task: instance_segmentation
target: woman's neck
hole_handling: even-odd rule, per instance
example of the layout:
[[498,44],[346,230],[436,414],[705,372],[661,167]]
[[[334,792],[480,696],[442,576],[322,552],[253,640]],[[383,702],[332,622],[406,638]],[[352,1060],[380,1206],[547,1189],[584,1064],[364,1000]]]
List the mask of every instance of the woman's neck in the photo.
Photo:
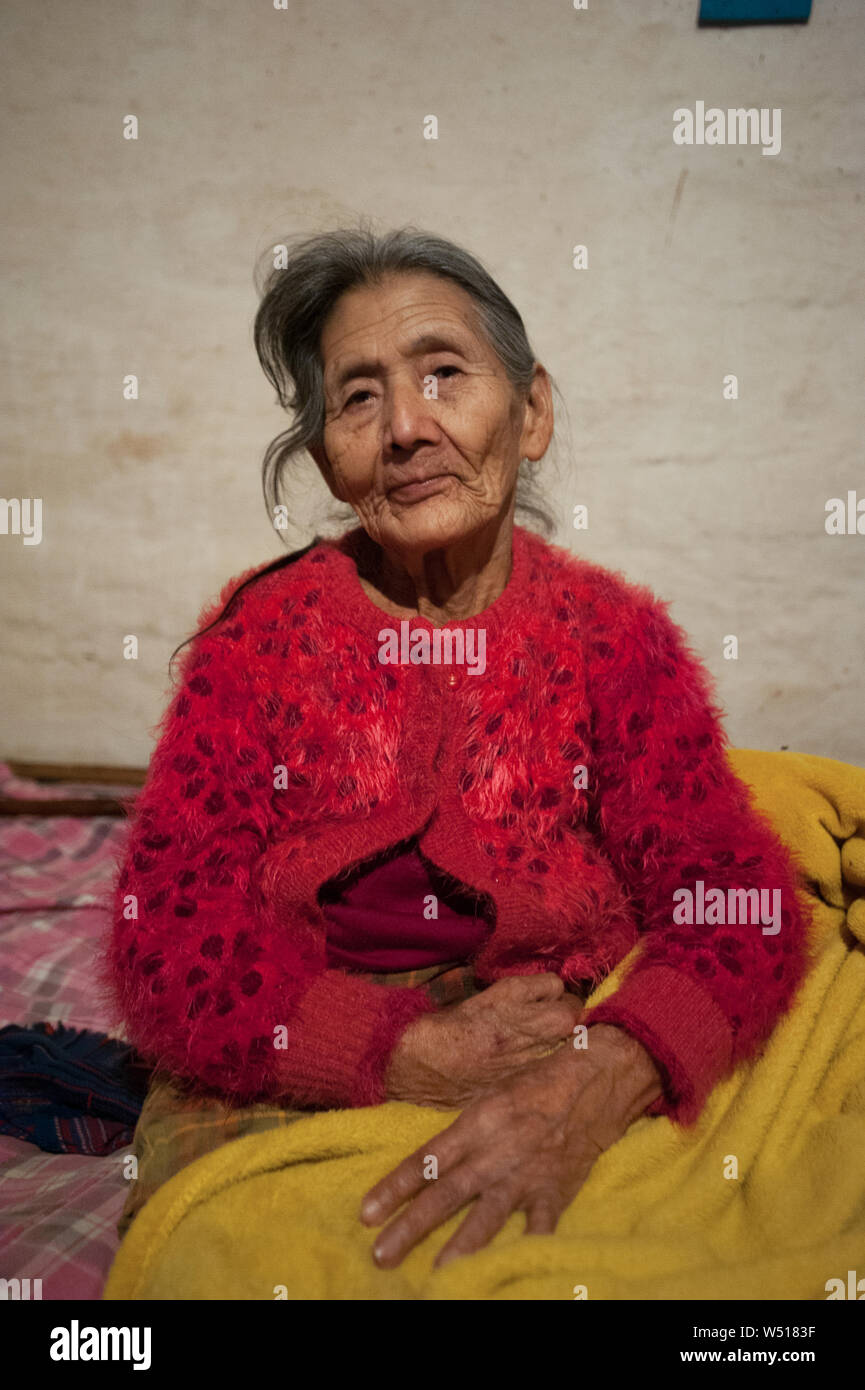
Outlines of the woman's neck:
[[471,536],[456,544],[430,550],[417,557],[398,558],[376,543],[363,530],[358,537],[355,559],[359,581],[368,598],[390,615],[402,619],[421,616],[434,625],[444,625],[476,616],[494,603],[507,586],[512,566],[512,514],[502,524]]

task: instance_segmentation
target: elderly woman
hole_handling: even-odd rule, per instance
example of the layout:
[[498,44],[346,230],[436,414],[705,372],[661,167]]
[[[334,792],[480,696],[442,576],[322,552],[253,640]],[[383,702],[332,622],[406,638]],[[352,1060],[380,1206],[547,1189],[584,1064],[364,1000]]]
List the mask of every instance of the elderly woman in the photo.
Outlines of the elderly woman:
[[[359,1217],[380,1230],[372,1257],[392,1267],[424,1236],[468,1205],[466,1217],[436,1262],[481,1249],[517,1210],[531,1233],[551,1233],[598,1157],[644,1114],[692,1124],[714,1084],[762,1045],[791,1002],[809,962],[806,927],[788,854],[730,770],[709,680],[660,601],[647,590],[514,524],[526,465],[543,459],[553,436],[552,380],[533,355],[520,314],[476,259],[450,242],[406,228],[380,238],[362,229],[304,239],[268,278],[254,328],[259,359],[297,423],[265,455],[266,494],[273,504],[284,465],[304,448],[360,524],[231,581],[203,616],[166,715],[120,871],[106,969],[129,1037],[187,1100],[221,1118],[213,1144],[244,1130],[228,1123],[233,1114],[286,1115],[399,1100],[461,1113],[366,1195]],[[583,1013],[583,999],[639,941],[629,973],[604,1003]]]

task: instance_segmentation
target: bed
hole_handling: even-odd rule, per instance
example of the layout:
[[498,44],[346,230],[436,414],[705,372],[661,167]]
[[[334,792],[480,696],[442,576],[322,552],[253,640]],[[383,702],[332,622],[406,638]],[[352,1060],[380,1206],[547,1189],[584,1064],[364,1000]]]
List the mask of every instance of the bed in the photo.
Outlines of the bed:
[[[107,925],[106,910],[101,904],[127,833],[121,804],[144,781],[142,771],[80,769],[78,781],[62,780],[62,770],[0,762],[0,1026],[50,1021],[99,1032],[109,1031],[107,1012],[94,995],[92,969],[96,941]],[[119,1243],[115,1227],[124,1202],[123,1148],[105,1156],[45,1153],[31,1143],[0,1134],[0,1278],[40,1279],[42,1299],[98,1300]],[[39,771],[40,780],[21,772]]]

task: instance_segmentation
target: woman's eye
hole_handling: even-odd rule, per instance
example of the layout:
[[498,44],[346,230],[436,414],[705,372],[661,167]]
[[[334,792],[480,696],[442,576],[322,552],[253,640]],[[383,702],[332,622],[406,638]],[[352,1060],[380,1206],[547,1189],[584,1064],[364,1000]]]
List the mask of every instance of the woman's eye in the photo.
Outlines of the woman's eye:
[[[373,393],[367,390],[358,390],[351,395],[345,403],[347,407],[351,405],[363,397],[369,396]],[[436,368],[432,374],[436,375],[441,372],[453,372],[461,375],[461,369],[453,364],[445,364]]]

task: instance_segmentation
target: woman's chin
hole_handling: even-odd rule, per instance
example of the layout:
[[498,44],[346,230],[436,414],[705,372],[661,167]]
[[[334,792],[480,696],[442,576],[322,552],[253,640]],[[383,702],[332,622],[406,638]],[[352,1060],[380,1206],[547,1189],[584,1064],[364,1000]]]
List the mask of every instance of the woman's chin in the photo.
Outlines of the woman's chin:
[[440,496],[433,496],[409,507],[398,506],[390,508],[386,523],[382,528],[381,543],[387,547],[390,538],[404,546],[409,541],[415,544],[445,547],[456,545],[476,534],[487,518],[479,518],[476,509],[468,509]]

